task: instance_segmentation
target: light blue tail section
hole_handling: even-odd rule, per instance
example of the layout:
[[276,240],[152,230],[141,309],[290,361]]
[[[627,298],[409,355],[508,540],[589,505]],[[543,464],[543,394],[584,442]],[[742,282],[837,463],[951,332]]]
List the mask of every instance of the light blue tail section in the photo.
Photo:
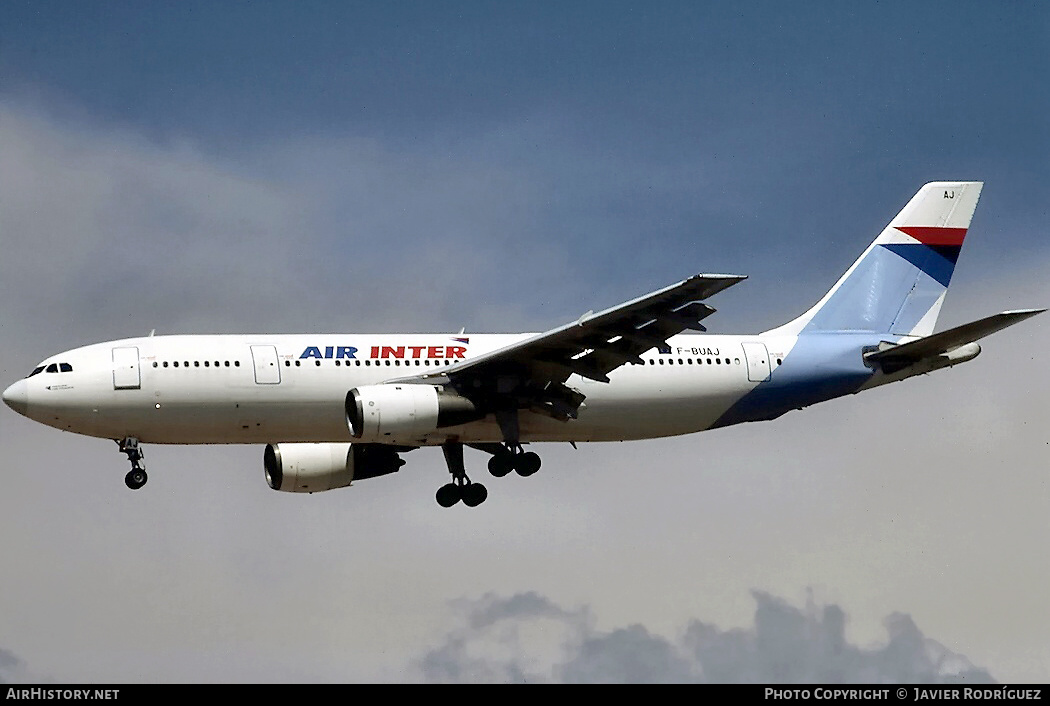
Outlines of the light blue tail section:
[[802,316],[768,333],[787,334],[839,331],[862,331],[903,335],[924,336],[932,333],[949,284],[982,187],[981,182],[935,182],[923,186],[824,297]]
[[761,336],[773,342],[777,336],[794,337],[792,346],[767,379],[743,396],[711,426],[718,427],[742,422],[773,419],[789,411],[859,391],[875,375],[875,368],[864,361],[864,350],[877,350],[888,336],[926,337],[932,334],[981,190],[981,182],[936,182],[924,185],[819,302],[800,317]]
[[865,254],[851,274],[831,295],[803,328],[803,332],[822,331],[869,331],[907,335],[913,332],[927,314],[937,307],[945,294],[958,256],[944,255],[919,243],[879,245]]

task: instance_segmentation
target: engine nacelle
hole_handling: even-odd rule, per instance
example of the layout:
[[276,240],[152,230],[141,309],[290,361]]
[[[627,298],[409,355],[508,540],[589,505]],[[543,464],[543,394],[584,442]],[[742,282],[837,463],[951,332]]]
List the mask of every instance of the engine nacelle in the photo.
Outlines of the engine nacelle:
[[352,436],[362,441],[390,443],[397,442],[410,444],[414,440],[419,440],[437,429],[477,420],[485,417],[470,400],[449,389],[432,385],[391,383],[356,388],[349,391],[345,401],[346,420]]
[[264,467],[267,483],[272,489],[289,492],[316,492],[349,486],[353,480],[359,480],[396,472],[404,463],[393,448],[364,444],[336,443],[285,443],[266,446],[264,453]]

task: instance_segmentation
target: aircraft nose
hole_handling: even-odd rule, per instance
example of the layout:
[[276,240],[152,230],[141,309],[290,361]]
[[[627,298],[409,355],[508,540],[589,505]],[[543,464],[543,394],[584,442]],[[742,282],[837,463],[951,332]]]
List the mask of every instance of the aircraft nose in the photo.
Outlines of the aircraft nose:
[[21,379],[10,386],[3,392],[2,399],[7,405],[20,414],[25,415],[28,409],[28,393],[26,379]]

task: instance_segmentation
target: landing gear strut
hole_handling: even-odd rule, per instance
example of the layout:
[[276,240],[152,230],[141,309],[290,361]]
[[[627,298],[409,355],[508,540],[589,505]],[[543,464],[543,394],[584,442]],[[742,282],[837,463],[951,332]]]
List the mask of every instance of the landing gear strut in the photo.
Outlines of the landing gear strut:
[[504,409],[496,412],[495,416],[504,439],[502,444],[487,445],[486,450],[493,454],[488,464],[489,472],[496,477],[502,477],[507,475],[513,470],[523,477],[531,476],[539,470],[541,463],[539,456],[533,452],[525,452],[520,442],[520,429],[517,409]]
[[125,483],[127,487],[133,490],[139,489],[146,484],[148,478],[143,461],[144,455],[139,445],[138,439],[133,437],[128,437],[117,441],[120,452],[126,454],[133,468],[125,475]]
[[446,442],[442,447],[448,469],[452,477],[452,481],[438,489],[435,500],[443,507],[451,507],[461,500],[469,507],[474,507],[484,502],[487,497],[487,490],[483,484],[471,482],[466,474],[463,459],[463,445],[458,442]]

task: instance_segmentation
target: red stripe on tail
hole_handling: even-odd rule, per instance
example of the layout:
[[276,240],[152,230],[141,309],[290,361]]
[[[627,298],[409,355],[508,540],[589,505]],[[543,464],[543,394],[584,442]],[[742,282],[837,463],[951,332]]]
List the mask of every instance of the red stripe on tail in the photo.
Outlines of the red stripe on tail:
[[931,227],[915,226],[898,226],[896,229],[914,238],[925,245],[932,246],[961,246],[967,231],[966,228]]

